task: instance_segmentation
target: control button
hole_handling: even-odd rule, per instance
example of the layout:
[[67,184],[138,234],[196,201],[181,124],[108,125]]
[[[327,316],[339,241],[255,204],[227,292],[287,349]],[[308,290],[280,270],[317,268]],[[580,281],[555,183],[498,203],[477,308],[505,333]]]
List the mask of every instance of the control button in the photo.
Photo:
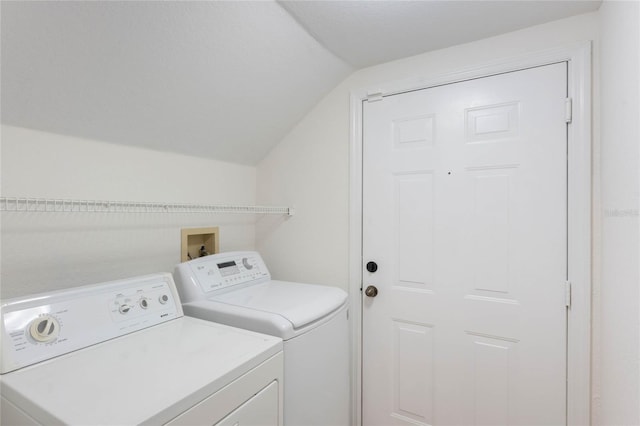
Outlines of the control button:
[[142,298],[139,302],[140,307],[144,309],[147,309],[149,305],[148,300],[147,298]]
[[122,314],[126,314],[131,310],[131,306],[125,303],[121,305],[120,304],[119,311]]
[[165,294],[164,294],[159,297],[159,302],[162,304],[166,304],[169,300],[168,296]]
[[38,342],[46,343],[54,341],[58,336],[60,326],[58,322],[54,317],[48,315],[37,318],[30,325],[29,333],[32,338]]

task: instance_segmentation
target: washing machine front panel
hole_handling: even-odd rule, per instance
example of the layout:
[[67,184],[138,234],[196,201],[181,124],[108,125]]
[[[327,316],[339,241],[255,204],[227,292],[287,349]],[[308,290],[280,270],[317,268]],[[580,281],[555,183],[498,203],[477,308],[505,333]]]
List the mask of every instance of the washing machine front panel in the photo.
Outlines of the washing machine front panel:
[[309,332],[289,340],[285,341],[285,425],[326,426],[346,426],[350,424],[350,353],[347,308],[343,307],[332,316],[330,320]]

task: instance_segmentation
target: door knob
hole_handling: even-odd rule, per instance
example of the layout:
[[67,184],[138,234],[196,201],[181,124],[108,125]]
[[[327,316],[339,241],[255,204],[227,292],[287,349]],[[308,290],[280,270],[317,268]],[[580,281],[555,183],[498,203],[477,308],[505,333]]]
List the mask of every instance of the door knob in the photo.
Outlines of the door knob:
[[375,273],[377,271],[378,267],[377,263],[372,261],[371,261],[367,263],[366,266],[367,271],[371,273]]
[[371,285],[367,287],[365,291],[365,295],[369,297],[376,297],[378,293],[378,289],[374,286]]

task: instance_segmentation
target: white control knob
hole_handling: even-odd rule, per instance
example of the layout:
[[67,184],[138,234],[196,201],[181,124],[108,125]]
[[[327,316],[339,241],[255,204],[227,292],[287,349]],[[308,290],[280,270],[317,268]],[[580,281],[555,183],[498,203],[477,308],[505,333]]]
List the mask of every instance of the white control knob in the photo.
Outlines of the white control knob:
[[125,303],[124,303],[119,306],[119,312],[122,314],[126,314],[131,310],[131,306],[129,304]]
[[52,342],[58,337],[60,326],[57,320],[53,317],[49,315],[44,315],[32,321],[29,330],[29,334],[35,341],[45,343]]
[[164,294],[159,297],[159,301],[161,304],[165,304],[167,303],[169,299],[167,295],[165,294]]

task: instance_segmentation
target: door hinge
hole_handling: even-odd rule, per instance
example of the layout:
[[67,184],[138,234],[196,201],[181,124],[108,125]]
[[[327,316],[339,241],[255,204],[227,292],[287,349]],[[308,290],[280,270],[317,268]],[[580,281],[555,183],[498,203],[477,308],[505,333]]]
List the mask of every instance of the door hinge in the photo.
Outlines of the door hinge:
[[569,281],[565,281],[565,303],[568,308],[572,307],[571,306],[571,301],[572,293],[571,282]]
[[375,102],[380,101],[383,99],[383,95],[382,92],[375,92],[371,93],[367,93],[367,98],[365,99],[369,102]]
[[572,121],[572,98],[566,98],[565,105],[565,117],[566,123],[571,123]]

